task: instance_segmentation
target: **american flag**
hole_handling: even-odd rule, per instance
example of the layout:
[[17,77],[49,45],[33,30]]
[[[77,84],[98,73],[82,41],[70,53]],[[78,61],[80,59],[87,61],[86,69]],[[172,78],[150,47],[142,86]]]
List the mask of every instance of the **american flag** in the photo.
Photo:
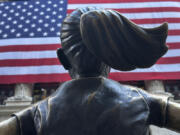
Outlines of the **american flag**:
[[65,0],[30,0],[28,1],[4,2],[0,2],[0,74],[0,84],[17,83],[26,83],[49,82],[62,82],[70,79],[69,75],[59,62],[56,55],[56,49],[60,47],[60,41],[59,37],[61,24],[64,17],[75,9],[79,7],[94,6],[103,8],[116,10],[120,12],[125,16],[141,26],[146,27],[154,27],[159,25],[164,22],[169,22],[169,31],[167,41],[168,46],[169,44],[169,50],[153,67],[146,69],[138,69],[128,72],[123,72],[112,69],[111,71],[110,78],[120,81],[145,80],[156,79],[166,80],[175,79],[180,79],[180,0],[69,0],[68,2]]

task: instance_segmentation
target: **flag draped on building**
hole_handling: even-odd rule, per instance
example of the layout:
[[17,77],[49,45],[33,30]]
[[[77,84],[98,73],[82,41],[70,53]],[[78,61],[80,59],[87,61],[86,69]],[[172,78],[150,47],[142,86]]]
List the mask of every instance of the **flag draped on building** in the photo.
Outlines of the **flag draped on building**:
[[56,55],[56,49],[60,47],[60,39],[59,39],[61,24],[64,17],[75,9],[79,7],[94,6],[109,9],[117,10],[125,16],[141,26],[148,28],[158,26],[164,22],[169,22],[169,29],[167,43],[169,46],[169,50],[153,67],[146,69],[138,69],[128,72],[123,72],[112,69],[111,71],[110,78],[120,81],[142,80],[155,79],[167,80],[170,79],[180,79],[180,0],[105,0],[69,0],[68,2],[65,0],[30,0],[28,1],[6,2],[0,2],[0,76],[0,84],[17,83],[55,82],[62,82],[70,79],[69,75],[59,62]]

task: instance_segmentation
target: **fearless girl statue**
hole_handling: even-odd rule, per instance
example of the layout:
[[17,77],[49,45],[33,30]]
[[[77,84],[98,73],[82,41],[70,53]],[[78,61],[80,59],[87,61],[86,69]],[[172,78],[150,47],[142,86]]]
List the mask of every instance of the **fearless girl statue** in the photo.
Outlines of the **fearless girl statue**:
[[154,125],[180,131],[180,104],[168,100],[168,97],[159,96],[148,93],[141,89],[135,87],[124,85],[107,78],[111,67],[118,70],[125,71],[129,71],[138,68],[147,68],[151,66],[162,56],[167,52],[168,48],[166,44],[166,40],[168,27],[167,22],[156,28],[148,29],[140,27],[129,20],[116,11],[100,9],[92,7],[81,8],[76,10],[66,17],[63,23],[61,31],[61,40],[62,48],[57,50],[58,57],[65,69],[67,69],[72,79],[62,84],[53,95],[42,101],[22,111],[12,115],[10,119],[0,123],[0,135],[149,135],[149,125]]

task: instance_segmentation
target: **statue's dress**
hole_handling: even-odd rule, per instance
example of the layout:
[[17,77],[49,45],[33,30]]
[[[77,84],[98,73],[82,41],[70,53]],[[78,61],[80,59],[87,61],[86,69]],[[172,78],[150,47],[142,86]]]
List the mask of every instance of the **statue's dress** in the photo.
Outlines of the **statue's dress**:
[[[73,80],[64,83],[60,87],[54,94],[45,100],[33,106],[22,112],[15,114],[19,122],[20,129],[21,135],[31,135],[35,134],[40,135],[145,135],[149,134],[149,130],[150,106],[147,100],[148,99],[143,91],[140,89],[120,84],[112,80],[100,77],[98,78],[88,78]],[[153,112],[157,114],[157,118],[159,114],[155,111]]]

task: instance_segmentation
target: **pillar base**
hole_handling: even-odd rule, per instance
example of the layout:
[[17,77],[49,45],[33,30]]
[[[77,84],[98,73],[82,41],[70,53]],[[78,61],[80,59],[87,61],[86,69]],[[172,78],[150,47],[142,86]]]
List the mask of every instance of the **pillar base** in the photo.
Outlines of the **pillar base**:
[[15,89],[15,94],[13,97],[9,97],[6,101],[5,100],[6,106],[20,106],[24,105],[23,106],[27,105],[31,105],[32,101],[32,94],[33,84],[28,84],[23,83],[19,84],[16,84]]
[[32,97],[27,97],[23,96],[25,97],[19,96],[14,96],[16,97],[11,97],[6,100],[5,102],[6,106],[22,106],[31,105],[32,101]]

